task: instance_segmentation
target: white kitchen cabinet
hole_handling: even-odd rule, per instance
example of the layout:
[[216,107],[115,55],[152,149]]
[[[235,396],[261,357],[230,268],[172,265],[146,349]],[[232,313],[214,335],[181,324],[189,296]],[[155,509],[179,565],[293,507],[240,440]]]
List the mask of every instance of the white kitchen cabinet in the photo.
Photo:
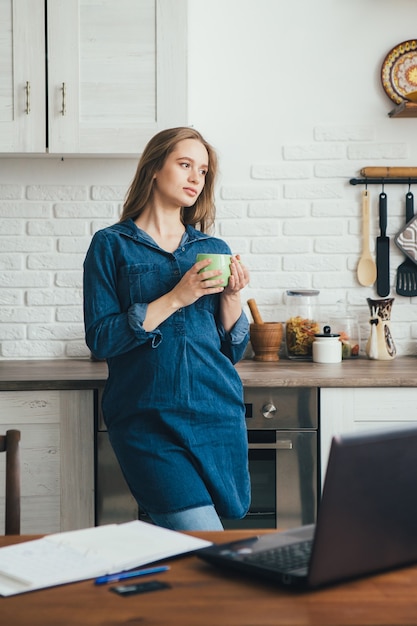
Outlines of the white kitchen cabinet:
[[[15,428],[21,431],[21,530],[23,534],[56,532],[94,526],[94,392],[90,390],[37,390],[33,391],[0,391],[0,430],[4,433],[7,429]],[[5,468],[4,459],[0,458],[0,529],[4,529],[4,504]]]
[[45,106],[45,69],[44,0],[0,0],[0,151],[5,153],[26,152],[45,152],[46,123]]
[[323,481],[327,464],[331,441],[333,435],[350,433],[354,432],[406,427],[417,424],[417,388],[407,388],[401,387],[389,388],[385,387],[381,388],[376,387],[372,388],[320,388],[320,440],[321,462],[321,476]]
[[187,0],[45,0],[0,0],[0,152],[5,153],[48,153],[56,155],[127,155],[140,153],[148,139],[160,129],[186,123],[187,88],[186,53]]

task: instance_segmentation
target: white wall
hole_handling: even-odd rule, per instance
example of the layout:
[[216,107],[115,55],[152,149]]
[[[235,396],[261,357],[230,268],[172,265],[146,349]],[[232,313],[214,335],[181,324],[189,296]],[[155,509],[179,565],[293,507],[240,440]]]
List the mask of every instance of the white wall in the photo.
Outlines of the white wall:
[[[324,314],[330,313],[338,301],[360,316],[364,336],[368,333],[366,297],[377,296],[374,288],[362,288],[356,280],[356,267],[361,249],[360,188],[348,184],[361,167],[373,165],[417,165],[417,119],[390,119],[387,114],[394,106],[380,84],[380,68],[387,52],[400,42],[416,37],[417,5],[413,0],[230,0],[189,0],[189,123],[199,129],[218,150],[221,163],[221,178],[218,189],[218,232],[240,253],[251,270],[251,283],[242,297],[255,297],[265,320],[285,320],[285,289],[318,287]],[[101,159],[36,159],[0,158],[0,359],[89,356],[83,341],[81,274],[82,261],[92,233],[99,227],[115,221],[126,189],[136,168],[136,160]],[[404,258],[391,240],[391,292],[395,299],[391,327],[399,354],[416,354],[417,300],[395,295],[396,267]],[[404,197],[408,187],[386,186],[388,201],[388,234],[392,238],[404,222]],[[378,232],[377,205],[378,187],[370,187],[372,198],[372,239]]]

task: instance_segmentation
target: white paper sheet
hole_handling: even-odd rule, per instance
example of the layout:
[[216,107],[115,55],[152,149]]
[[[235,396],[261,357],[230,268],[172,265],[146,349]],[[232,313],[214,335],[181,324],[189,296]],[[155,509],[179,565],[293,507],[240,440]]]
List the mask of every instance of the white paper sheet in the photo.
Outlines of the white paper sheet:
[[134,521],[121,524],[113,524],[80,530],[48,535],[43,538],[0,548],[0,595],[7,596],[127,570],[162,559],[192,551],[211,545],[210,542],[139,521]]

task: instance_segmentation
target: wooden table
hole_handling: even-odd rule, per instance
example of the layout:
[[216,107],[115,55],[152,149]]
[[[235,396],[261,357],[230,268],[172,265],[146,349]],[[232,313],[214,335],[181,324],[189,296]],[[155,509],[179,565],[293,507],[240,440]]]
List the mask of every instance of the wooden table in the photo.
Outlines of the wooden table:
[[[375,576],[312,592],[291,592],[258,580],[224,572],[191,555],[170,561],[170,571],[145,579],[166,581],[171,585],[171,589],[127,597],[121,597],[109,591],[110,585],[96,586],[90,580],[4,598],[0,597],[0,623],[5,626],[171,626],[300,626],[304,625],[317,626],[377,625],[396,626],[417,625],[417,566]],[[215,542],[248,537],[248,531],[226,531],[222,532],[190,533]],[[0,538],[0,546],[34,538],[29,536],[4,537]]]

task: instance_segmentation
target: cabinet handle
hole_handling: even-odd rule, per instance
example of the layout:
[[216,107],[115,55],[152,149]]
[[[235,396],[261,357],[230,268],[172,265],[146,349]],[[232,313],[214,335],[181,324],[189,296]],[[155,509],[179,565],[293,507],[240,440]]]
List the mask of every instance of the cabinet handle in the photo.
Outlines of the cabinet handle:
[[25,89],[26,99],[26,107],[25,112],[28,116],[30,112],[30,82],[28,81],[26,81]]
[[66,114],[66,85],[64,81],[62,84],[62,107],[61,112],[62,116],[65,116]]

